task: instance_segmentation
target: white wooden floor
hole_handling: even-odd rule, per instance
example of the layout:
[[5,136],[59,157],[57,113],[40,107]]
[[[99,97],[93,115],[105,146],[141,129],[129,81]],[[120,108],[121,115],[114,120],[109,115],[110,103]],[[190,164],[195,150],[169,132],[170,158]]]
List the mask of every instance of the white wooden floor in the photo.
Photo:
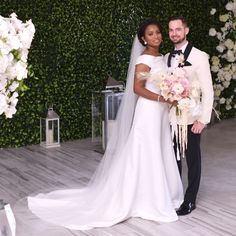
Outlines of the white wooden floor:
[[[61,228],[52,228],[46,231],[31,231],[26,228],[17,230],[17,236],[116,236],[199,236],[236,235],[236,124],[236,119],[230,119],[212,125],[205,130],[202,137],[203,167],[202,179],[197,204],[197,209],[193,211],[190,215],[180,217],[178,221],[171,223],[161,223],[145,220],[138,218],[133,218],[112,227],[95,229],[87,231],[73,231]],[[79,187],[86,184],[94,171],[100,160],[102,155],[96,151],[100,149],[99,144],[92,144],[89,139],[81,140],[63,143],[60,148],[52,149],[46,149],[36,145],[20,148],[0,149],[0,198],[8,202],[13,206],[19,204],[19,200],[35,192],[43,191],[51,189]],[[183,180],[185,186],[186,177]],[[187,167],[184,166],[184,173]],[[20,222],[21,218],[16,221]]]

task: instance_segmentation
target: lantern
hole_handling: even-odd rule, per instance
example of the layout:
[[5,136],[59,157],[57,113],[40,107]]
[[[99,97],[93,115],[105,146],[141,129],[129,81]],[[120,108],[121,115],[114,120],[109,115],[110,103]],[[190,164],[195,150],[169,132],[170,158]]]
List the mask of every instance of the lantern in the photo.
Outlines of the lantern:
[[40,145],[47,148],[54,147],[59,147],[60,145],[60,135],[59,118],[58,114],[54,111],[52,107],[48,109],[48,110],[46,118],[40,118]]

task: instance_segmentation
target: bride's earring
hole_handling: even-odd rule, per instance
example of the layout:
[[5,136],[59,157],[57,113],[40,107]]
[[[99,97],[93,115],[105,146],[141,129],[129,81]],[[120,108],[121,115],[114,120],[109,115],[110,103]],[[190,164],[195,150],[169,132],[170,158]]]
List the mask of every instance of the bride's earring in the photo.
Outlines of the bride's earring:
[[147,43],[148,42],[144,41],[144,45],[147,45]]

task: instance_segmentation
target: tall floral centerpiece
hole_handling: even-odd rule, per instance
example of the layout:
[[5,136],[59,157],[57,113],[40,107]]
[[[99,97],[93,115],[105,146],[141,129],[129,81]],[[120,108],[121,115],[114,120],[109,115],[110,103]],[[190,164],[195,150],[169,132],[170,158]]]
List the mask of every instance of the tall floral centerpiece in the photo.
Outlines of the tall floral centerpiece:
[[228,2],[225,6],[225,12],[223,13],[217,12],[217,10],[213,8],[209,14],[220,17],[218,18],[222,27],[218,29],[214,28],[210,28],[209,33],[210,36],[215,37],[219,44],[216,47],[216,53],[211,58],[211,70],[213,74],[214,82],[215,102],[214,106],[220,115],[224,117],[228,117],[227,113],[236,117],[236,95],[235,97],[236,89],[236,0]]
[[27,68],[27,64],[28,52],[35,32],[35,28],[31,20],[25,22],[25,23],[18,19],[16,14],[12,13],[9,18],[5,18],[0,15],[0,115],[3,114],[7,118],[12,118],[16,111],[16,107],[18,100],[19,94],[24,86],[23,80],[27,78],[28,71]]

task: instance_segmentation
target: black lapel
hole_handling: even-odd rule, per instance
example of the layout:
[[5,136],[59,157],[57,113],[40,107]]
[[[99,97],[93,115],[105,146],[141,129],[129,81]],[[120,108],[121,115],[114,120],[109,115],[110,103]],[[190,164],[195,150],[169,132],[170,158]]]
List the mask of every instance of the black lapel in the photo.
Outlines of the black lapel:
[[191,43],[187,43],[189,44],[187,45],[185,50],[184,53],[184,59],[185,61],[184,66],[188,66],[193,65],[187,61],[187,59],[192,49],[193,45]]
[[171,67],[171,60],[172,56],[171,53],[169,53],[167,65],[169,66],[167,67]]

